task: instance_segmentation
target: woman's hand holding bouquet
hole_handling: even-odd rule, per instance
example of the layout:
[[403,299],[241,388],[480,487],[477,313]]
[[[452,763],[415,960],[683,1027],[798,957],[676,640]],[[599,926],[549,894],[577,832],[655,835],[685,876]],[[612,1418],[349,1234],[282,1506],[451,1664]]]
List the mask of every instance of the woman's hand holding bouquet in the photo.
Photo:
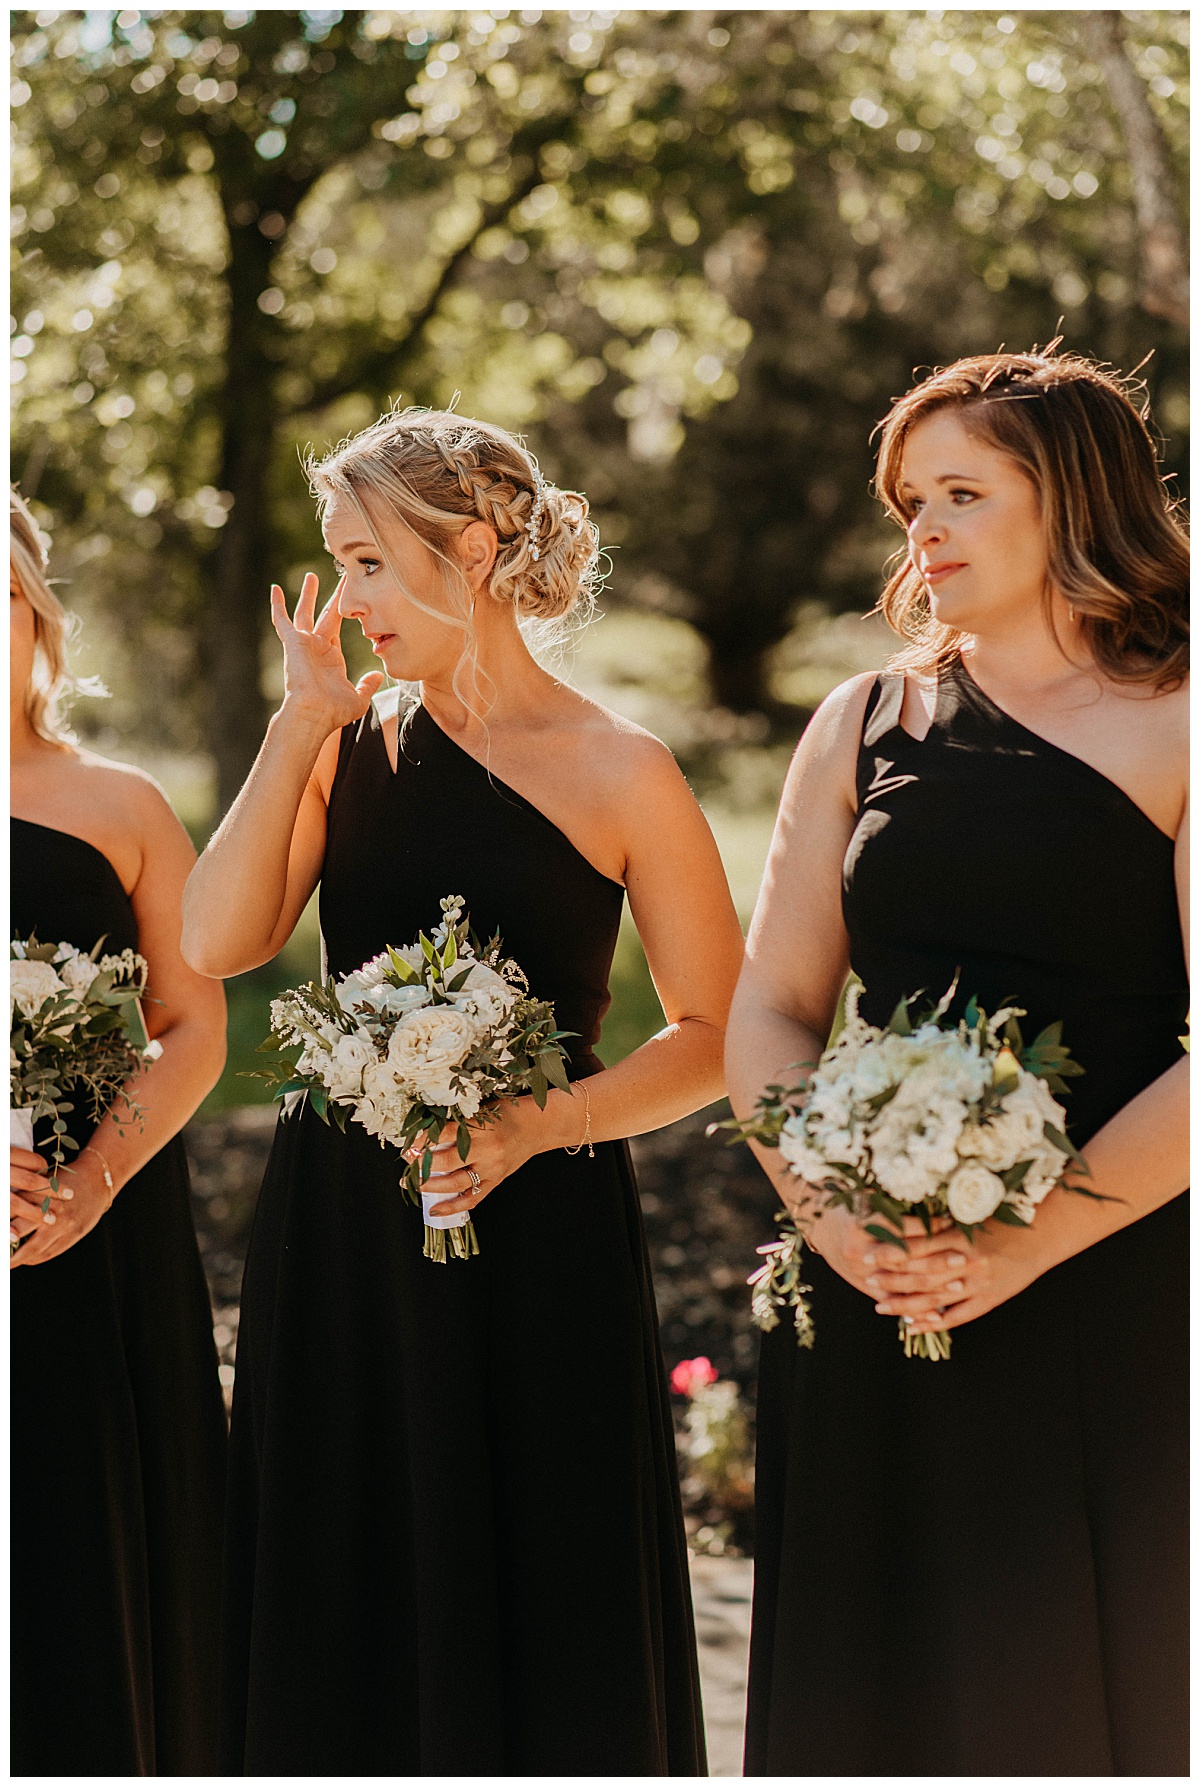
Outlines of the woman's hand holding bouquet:
[[[67,942],[40,945],[33,936],[10,944],[10,1181],[13,1198],[10,1217],[10,1254],[42,1223],[53,1226],[59,1219],[50,1202],[73,1203],[68,1219],[81,1234],[91,1228],[112,1202],[112,1180],[99,1161],[86,1151],[74,1167],[65,1166],[66,1153],[79,1151],[66,1122],[80,1093],[87,1098],[88,1114],[96,1123],[111,1108],[125,1107],[122,1120],[141,1126],[144,1114],[129,1095],[128,1081],[162,1052],[160,1043],[149,1041],[140,1004],[149,968],[144,958],[131,950],[102,956],[102,938],[88,954]],[[33,1127],[40,1119],[51,1122],[50,1163],[33,1149]],[[71,1175],[71,1185],[60,1184],[63,1172]]]
[[[434,932],[401,949],[390,946],[358,970],[323,984],[312,982],[272,1002],[272,1034],[261,1047],[270,1052],[300,1044],[300,1057],[257,1074],[277,1086],[276,1096],[288,1101],[307,1095],[318,1116],[344,1129],[348,1116],[381,1142],[399,1149],[405,1162],[401,1181],[413,1202],[425,1207],[425,1256],[437,1261],[478,1253],[478,1240],[461,1198],[439,1211],[449,1193],[431,1182],[434,1166],[452,1149],[467,1167],[478,1202],[486,1168],[489,1189],[536,1151],[522,1136],[520,1115],[511,1104],[527,1094],[543,1108],[551,1085],[569,1093],[561,1032],[555,1029],[552,1005],[531,998],[519,966],[503,957],[499,936],[482,948],[470,932],[460,895],[441,900],[443,919]],[[496,1126],[490,1146],[483,1145],[482,1132]]]
[[[846,1025],[801,1088],[768,1087],[751,1119],[720,1125],[780,1151],[800,1186],[778,1240],[760,1249],[767,1261],[752,1277],[754,1320],[766,1330],[778,1324],[780,1307],[792,1307],[800,1344],[812,1345],[813,1329],[800,1272],[803,1242],[828,1255],[843,1277],[877,1300],[879,1312],[899,1314],[906,1353],[932,1359],[949,1357],[950,1339],[941,1320],[947,1305],[956,1305],[956,1322],[982,1313],[1031,1281],[1038,1269],[1026,1249],[1011,1245],[1011,1230],[1026,1230],[1050,1189],[1059,1184],[1095,1196],[1065,1174],[1072,1165],[1086,1175],[1086,1164],[1065,1135],[1065,1113],[1052,1094],[1067,1091],[1063,1078],[1083,1072],[1061,1044],[1061,1025],[1050,1025],[1026,1048],[1012,1006],[989,1018],[972,999],[958,1025],[943,1025],[954,989],[914,1028],[904,999],[883,1031],[858,1017],[858,990],[848,996]],[[1010,1227],[1010,1239],[984,1224]]]

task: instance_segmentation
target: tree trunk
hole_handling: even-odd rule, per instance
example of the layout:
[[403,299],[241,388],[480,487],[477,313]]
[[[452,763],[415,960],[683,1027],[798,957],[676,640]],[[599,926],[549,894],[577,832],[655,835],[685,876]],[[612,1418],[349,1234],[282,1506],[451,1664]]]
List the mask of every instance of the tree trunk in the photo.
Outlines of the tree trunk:
[[210,565],[207,650],[211,696],[208,742],[217,767],[219,812],[222,817],[243,785],[262,740],[268,715],[261,683],[261,652],[269,611],[271,540],[268,500],[268,481],[277,416],[272,362],[264,353],[265,320],[257,309],[257,295],[267,286],[270,248],[256,230],[231,230],[229,342],[225,385],[220,401],[222,428],[220,486],[234,501]]
[[1189,322],[1189,285],[1187,252],[1177,207],[1167,142],[1141,80],[1124,47],[1121,13],[1116,11],[1084,11],[1080,16],[1088,50],[1102,69],[1125,139],[1130,167],[1141,251],[1140,304],[1151,314],[1183,326]]
[[711,688],[716,704],[735,713],[769,712],[775,704],[767,687],[765,661],[767,648],[733,651],[726,644],[710,641],[708,671]]

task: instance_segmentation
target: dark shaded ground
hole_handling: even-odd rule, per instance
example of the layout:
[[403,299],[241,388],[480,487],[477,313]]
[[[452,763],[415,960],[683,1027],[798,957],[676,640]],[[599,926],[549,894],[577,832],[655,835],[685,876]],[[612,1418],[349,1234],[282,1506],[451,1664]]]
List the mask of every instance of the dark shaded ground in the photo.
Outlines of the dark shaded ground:
[[[642,1200],[668,1371],[680,1360],[706,1354],[722,1377],[734,1377],[752,1406],[757,1362],[757,1334],[750,1323],[746,1277],[758,1262],[755,1247],[772,1236],[775,1196],[747,1150],[704,1137],[705,1125],[726,1110],[717,1106],[632,1143]],[[227,1400],[232,1389],[241,1275],[254,1207],[276,1120],[275,1106],[245,1106],[193,1120],[185,1132],[192,1174],[193,1208],[214,1311],[214,1324]],[[688,1522],[694,1534],[725,1533],[714,1541],[719,1548],[746,1550],[751,1545],[751,1522],[743,1510],[731,1527],[723,1523],[724,1510],[695,1504]]]

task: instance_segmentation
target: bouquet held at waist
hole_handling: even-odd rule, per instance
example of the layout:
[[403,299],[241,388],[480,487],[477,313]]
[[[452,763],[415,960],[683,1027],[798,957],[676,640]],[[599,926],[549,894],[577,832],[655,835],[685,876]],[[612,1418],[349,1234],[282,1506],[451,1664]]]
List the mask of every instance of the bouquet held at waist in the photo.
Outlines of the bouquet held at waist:
[[432,1260],[466,1259],[480,1250],[469,1213],[433,1216],[430,1208],[453,1194],[426,1189],[435,1147],[445,1129],[454,1127],[460,1159],[469,1160],[472,1123],[494,1122],[501,1102],[529,1093],[542,1108],[552,1085],[569,1092],[562,1038],[573,1033],[556,1030],[553,1004],[532,998],[522,969],[505,957],[499,935],[482,947],[471,931],[461,895],[441,900],[443,919],[431,934],[403,947],[390,946],[348,975],[303,985],[271,1003],[272,1033],[261,1046],[263,1053],[300,1045],[298,1059],[275,1063],[255,1076],[274,1084],[287,1109],[306,1095],[317,1115],[345,1131],[347,1117],[387,1146],[422,1152],[405,1166],[400,1183],[425,1214],[424,1254]]
[[[140,1002],[146,986],[148,963],[130,948],[116,954],[101,954],[103,938],[87,954],[68,942],[40,944],[32,937],[10,943],[10,1139],[13,1146],[33,1151],[33,1124],[44,1118],[52,1119],[51,1182],[56,1193],[66,1151],[78,1151],[78,1144],[67,1132],[66,1117],[77,1108],[70,1092],[86,1098],[91,1119],[97,1122],[119,1102],[124,1108],[123,1120],[141,1126],[145,1115],[129,1095],[127,1083],[145,1064],[162,1054],[161,1044],[148,1038]],[[49,1207],[49,1197],[43,1200],[43,1215]]]
[[[899,1002],[885,1030],[858,1017],[859,986],[848,993],[844,1027],[801,1087],[768,1086],[750,1119],[716,1125],[780,1151],[790,1173],[805,1184],[797,1215],[779,1215],[780,1238],[758,1249],[766,1261],[751,1277],[753,1320],[765,1331],[778,1325],[780,1308],[792,1307],[799,1344],[811,1347],[815,1332],[802,1278],[801,1247],[812,1224],[826,1208],[848,1209],[877,1241],[904,1249],[904,1218],[916,1215],[930,1231],[934,1217],[947,1215],[968,1239],[988,1220],[1019,1226],[1033,1223],[1038,1207],[1072,1162],[1086,1175],[1086,1163],[1065,1134],[1065,1111],[1053,1093],[1067,1094],[1066,1079],[1084,1072],[1061,1041],[1062,1024],[1051,1024],[1026,1046],[1018,1022],[1025,1011],[1010,1005],[989,1018],[973,998],[957,1024],[944,1022],[955,988],[913,1024],[909,998]],[[937,1360],[950,1357],[949,1332],[912,1334],[904,1317],[899,1327],[907,1355]],[[1072,1181],[1068,1188],[1091,1197],[1099,1195]]]

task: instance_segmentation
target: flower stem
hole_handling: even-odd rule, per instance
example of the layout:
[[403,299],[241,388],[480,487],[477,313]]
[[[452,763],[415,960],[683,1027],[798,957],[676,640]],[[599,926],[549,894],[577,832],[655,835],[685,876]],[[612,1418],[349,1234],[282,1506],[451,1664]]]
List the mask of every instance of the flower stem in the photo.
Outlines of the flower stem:
[[906,1357],[916,1357],[935,1361],[949,1359],[951,1351],[951,1335],[946,1331],[914,1333],[906,1319],[900,1318],[899,1331]]
[[436,1263],[446,1263],[450,1256],[464,1260],[479,1254],[480,1250],[473,1222],[469,1219],[465,1224],[449,1229],[435,1228],[425,1224],[423,1253],[425,1257]]

